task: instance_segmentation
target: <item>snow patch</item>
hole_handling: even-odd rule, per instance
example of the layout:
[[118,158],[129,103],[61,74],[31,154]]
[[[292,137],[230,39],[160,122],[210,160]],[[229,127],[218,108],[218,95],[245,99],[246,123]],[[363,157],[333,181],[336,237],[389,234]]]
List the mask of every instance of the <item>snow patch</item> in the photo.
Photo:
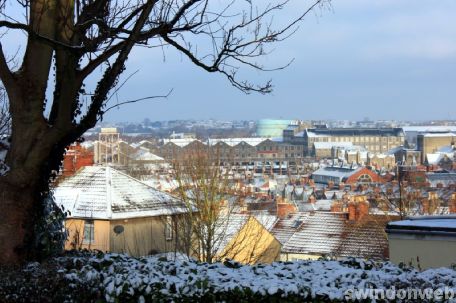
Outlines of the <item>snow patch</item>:
[[264,296],[279,296],[283,298],[294,296],[305,300],[325,297],[332,300],[343,300],[347,290],[372,288],[388,290],[393,287],[398,289],[431,287],[435,289],[448,287],[456,291],[456,271],[448,268],[431,269],[421,272],[411,268],[402,268],[388,262],[377,262],[351,258],[338,261],[312,261],[278,262],[267,265],[246,266],[231,262],[209,264],[188,260],[175,259],[171,260],[166,257],[153,256],[140,258],[134,258],[119,254],[107,254],[102,257],[76,257],[74,262],[85,265],[81,268],[67,269],[66,278],[72,283],[77,282],[92,285],[101,285],[101,290],[108,302],[115,302],[123,298],[156,299],[157,295],[166,296],[170,301],[186,298],[201,298],[208,294],[212,294],[242,291],[247,291]]

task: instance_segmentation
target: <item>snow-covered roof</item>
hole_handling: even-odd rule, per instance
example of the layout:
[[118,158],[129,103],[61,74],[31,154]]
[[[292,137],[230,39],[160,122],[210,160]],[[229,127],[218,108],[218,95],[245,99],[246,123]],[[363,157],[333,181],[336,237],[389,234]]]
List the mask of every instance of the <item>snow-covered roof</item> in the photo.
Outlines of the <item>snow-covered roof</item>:
[[252,146],[255,146],[264,141],[268,139],[260,137],[246,137],[244,138],[226,138],[208,139],[209,146],[210,145],[214,145],[220,142],[223,142],[232,147],[237,145],[243,142]]
[[193,142],[197,141],[202,142],[198,140],[193,138],[180,138],[178,139],[163,139],[163,144],[172,143],[180,147],[184,147],[188,145]]
[[308,137],[321,137],[342,136],[403,136],[403,130],[400,128],[314,128],[312,129],[307,129],[306,131]]
[[317,134],[311,131],[307,131],[307,137],[312,138],[323,138],[330,137],[333,135],[329,134]]
[[89,149],[93,148],[94,144],[94,142],[92,141],[85,141],[83,142],[82,142],[79,144],[83,147],[87,149]]
[[447,132],[445,133],[424,133],[423,136],[426,137],[452,137],[456,136],[456,134],[454,133]]
[[444,156],[444,154],[438,153],[428,153],[430,154],[426,154],[426,159],[428,164],[431,165],[437,165]]
[[326,167],[322,167],[312,173],[312,176],[321,176],[336,177],[342,179],[350,176],[363,168],[361,167],[348,167],[328,166]]
[[142,217],[160,216],[187,212],[186,208],[180,200],[166,193],[157,190],[129,176],[110,167],[104,166],[89,166],[81,169],[74,175],[62,181],[54,190],[54,194],[57,205],[63,206],[65,210],[70,211],[69,218],[89,218],[110,220],[111,219],[122,219]]
[[302,225],[309,215],[309,212],[297,212],[299,213],[290,214],[285,218],[279,219],[272,230],[272,233],[281,244],[284,245],[298,229]]
[[276,142],[282,143],[283,141],[283,137],[272,137],[274,138],[270,138],[271,141]]
[[424,216],[412,217],[405,220],[388,223],[387,231],[392,233],[397,232],[402,233],[431,232],[435,232],[450,233],[456,235],[456,215],[447,215],[443,216]]
[[329,199],[321,199],[319,200],[318,200],[314,203],[300,203],[299,208],[300,211],[310,212],[313,211],[330,211],[333,200]]
[[456,130],[456,126],[405,126],[407,127],[403,127],[404,132],[422,132],[420,133],[427,132],[455,132]]
[[392,158],[394,159],[395,157],[394,155],[385,153],[370,153],[369,156],[371,159],[375,157],[379,159]]
[[436,187],[438,183],[444,184],[442,185],[447,186],[450,184],[456,184],[456,173],[434,173],[430,172],[432,173],[426,173],[426,177],[432,187]]
[[140,147],[138,151],[131,156],[132,159],[143,161],[163,161],[164,159],[150,152],[149,149],[142,147]]
[[282,251],[285,253],[295,253],[324,255],[351,256],[367,258],[384,258],[388,243],[384,233],[384,227],[387,223],[383,220],[379,221],[369,221],[355,222],[347,221],[346,214],[326,212],[313,212],[308,215],[300,227],[298,231],[293,234],[283,247]]

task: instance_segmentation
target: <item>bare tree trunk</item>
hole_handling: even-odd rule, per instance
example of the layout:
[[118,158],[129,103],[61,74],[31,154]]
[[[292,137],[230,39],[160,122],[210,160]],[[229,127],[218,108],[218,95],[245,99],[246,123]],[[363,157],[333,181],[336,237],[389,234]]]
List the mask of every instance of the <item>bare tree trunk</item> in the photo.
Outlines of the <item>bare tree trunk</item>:
[[2,220],[0,220],[0,242],[2,247],[0,257],[0,264],[16,264],[23,260],[32,258],[33,251],[29,249],[32,245],[34,220],[37,216],[33,195],[33,189],[27,188],[19,188],[13,185],[5,183],[0,178],[0,199],[2,202]]

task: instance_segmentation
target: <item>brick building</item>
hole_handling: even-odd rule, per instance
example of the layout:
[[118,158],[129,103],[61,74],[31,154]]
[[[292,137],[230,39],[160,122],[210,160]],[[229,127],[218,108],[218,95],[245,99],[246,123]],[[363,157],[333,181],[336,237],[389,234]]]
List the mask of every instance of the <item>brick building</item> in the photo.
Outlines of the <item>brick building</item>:
[[355,145],[362,146],[371,152],[384,153],[393,148],[404,145],[404,134],[401,128],[316,128],[312,129],[308,129],[302,132],[302,142],[304,146],[304,153],[308,156],[315,156],[313,152],[314,142],[351,142]]
[[344,166],[330,166],[326,167],[323,167],[313,172],[311,176],[315,183],[328,184],[332,184],[337,186],[341,184],[345,184],[349,185],[371,183],[383,183],[384,181],[380,175],[366,167],[356,167],[352,166],[348,167]]
[[456,138],[456,133],[426,133],[424,134],[419,134],[417,138],[417,150],[421,152],[421,163],[425,162],[427,154],[435,153],[441,148],[445,146],[450,146],[455,144]]
[[87,166],[92,166],[94,163],[94,154],[90,151],[81,146],[78,142],[77,144],[71,145],[66,152],[63,163],[63,176],[71,176],[82,167]]

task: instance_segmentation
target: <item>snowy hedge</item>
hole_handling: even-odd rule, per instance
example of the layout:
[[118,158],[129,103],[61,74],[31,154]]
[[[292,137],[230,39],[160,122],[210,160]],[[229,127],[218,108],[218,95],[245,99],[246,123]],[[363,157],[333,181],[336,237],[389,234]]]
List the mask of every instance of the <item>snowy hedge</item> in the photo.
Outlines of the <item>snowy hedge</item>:
[[[95,301],[122,302],[203,302],[301,302],[305,301],[326,302],[334,302],[345,301],[347,289],[402,289],[411,288],[418,289],[427,288],[438,289],[451,288],[456,289],[456,270],[444,268],[420,272],[409,268],[401,268],[390,263],[380,263],[355,259],[348,259],[340,261],[312,261],[280,262],[269,265],[243,266],[233,262],[210,264],[181,260],[170,261],[162,257],[154,257],[134,258],[118,254],[80,255],[55,258],[54,263],[56,274],[62,282],[59,292],[59,299],[63,300],[84,302],[88,300]],[[39,266],[35,265],[34,271],[40,271]],[[0,282],[0,295],[3,287]]]

